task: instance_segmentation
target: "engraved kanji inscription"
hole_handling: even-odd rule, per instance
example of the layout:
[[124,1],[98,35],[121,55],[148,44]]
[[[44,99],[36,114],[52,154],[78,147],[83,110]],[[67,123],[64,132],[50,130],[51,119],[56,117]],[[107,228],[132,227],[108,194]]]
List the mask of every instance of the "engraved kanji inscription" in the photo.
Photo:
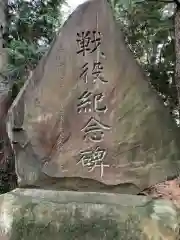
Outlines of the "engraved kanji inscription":
[[102,81],[103,83],[107,83],[108,81],[104,79],[103,75],[102,74],[104,68],[103,67],[102,63],[100,62],[95,62],[94,61],[93,66],[92,74],[94,78],[93,81],[94,83],[98,80]]
[[88,77],[88,63],[85,63],[82,68],[82,71],[80,75],[80,78],[84,80],[85,83],[87,83]]
[[97,49],[101,44],[101,33],[96,31],[93,31],[92,33],[93,37],[91,41],[93,45],[93,47],[91,51],[91,53],[92,53],[97,50]]
[[[99,80],[104,83],[107,83],[108,81],[104,79],[103,72],[104,67],[103,66],[101,62],[94,62],[93,65],[92,70],[91,68],[91,73],[93,77],[93,83],[96,83],[97,80]],[[83,80],[86,84],[88,81],[88,63],[85,63],[82,67],[80,74],[80,79],[84,79]]]
[[78,49],[77,54],[82,53],[83,55],[84,57],[87,50],[88,53],[89,52],[91,48],[90,48],[89,44],[90,46],[91,38],[90,33],[92,32],[88,31],[85,31],[87,32],[82,31],[81,33],[77,33],[77,37],[76,41],[78,45],[79,51]]
[[89,138],[88,139],[94,142],[101,142],[103,140],[104,136],[104,131],[110,130],[110,127],[109,126],[104,124],[97,120],[93,117],[90,118],[90,119],[81,131],[83,131],[84,135],[84,139],[85,139]]
[[84,91],[80,97],[78,99],[77,109],[78,113],[85,112],[93,112],[91,111],[100,112],[98,113],[102,112],[105,113],[107,110],[107,106],[102,103],[104,97],[103,93],[95,94],[94,95],[90,92],[87,90],[88,91]]
[[92,98],[91,100],[92,96],[92,93],[87,91],[85,91],[78,99],[77,109],[78,113],[81,113],[82,111],[85,112],[91,112]]
[[77,54],[83,53],[82,54],[84,57],[86,53],[86,52],[91,53],[92,53],[97,50],[97,49],[101,44],[101,33],[96,31],[91,31],[87,30],[89,31],[82,31],[81,33],[77,33],[77,37],[76,41],[78,46],[78,49]]
[[106,105],[102,105],[101,107],[101,104],[104,98],[104,94],[102,93],[98,93],[100,94],[95,94],[94,99],[94,110],[97,112],[101,112],[105,113],[108,109]]
[[105,159],[107,152],[105,149],[101,149],[98,145],[95,150],[90,149],[83,151],[80,152],[80,159],[78,163],[77,164],[81,163],[83,167],[88,167],[89,172],[92,172],[96,167],[100,167],[100,174],[102,178],[104,174],[104,167],[109,167],[109,165],[103,163],[104,158]]

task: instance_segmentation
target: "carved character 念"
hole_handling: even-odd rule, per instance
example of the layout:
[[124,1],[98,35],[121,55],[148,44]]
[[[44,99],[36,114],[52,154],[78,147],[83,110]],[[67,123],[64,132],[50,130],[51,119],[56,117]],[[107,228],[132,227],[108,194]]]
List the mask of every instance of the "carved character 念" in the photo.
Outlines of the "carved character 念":
[[104,124],[97,120],[93,117],[90,118],[90,119],[81,131],[85,132],[84,133],[84,139],[85,139],[89,138],[88,139],[94,142],[101,142],[103,140],[104,136],[104,131],[110,130],[110,127],[109,126]]

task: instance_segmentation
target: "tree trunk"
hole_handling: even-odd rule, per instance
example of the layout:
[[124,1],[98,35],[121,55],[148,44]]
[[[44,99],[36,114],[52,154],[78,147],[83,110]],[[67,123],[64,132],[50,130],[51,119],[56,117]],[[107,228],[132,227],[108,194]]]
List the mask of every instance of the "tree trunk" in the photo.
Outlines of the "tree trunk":
[[6,129],[6,121],[5,123],[7,113],[12,101],[11,95],[8,87],[4,80],[5,80],[3,76],[4,76],[3,72],[4,72],[7,61],[7,55],[4,48],[4,42],[3,35],[6,30],[6,25],[5,6],[6,8],[5,0],[0,0],[0,193],[3,193],[15,188],[17,184],[14,163],[14,156],[10,143]]

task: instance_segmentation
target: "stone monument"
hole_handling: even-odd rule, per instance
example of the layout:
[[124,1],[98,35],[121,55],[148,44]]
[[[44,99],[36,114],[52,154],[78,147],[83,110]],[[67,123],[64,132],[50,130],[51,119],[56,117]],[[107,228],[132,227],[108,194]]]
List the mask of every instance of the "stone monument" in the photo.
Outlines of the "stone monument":
[[8,131],[16,156],[16,169],[21,187],[33,185],[45,189],[64,189],[94,191],[102,191],[137,194],[144,189],[165,179],[177,175],[180,166],[179,132],[163,104],[149,85],[148,80],[129,50],[124,41],[123,36],[115,22],[111,8],[106,0],[92,0],[81,5],[69,18],[61,29],[48,52],[41,61],[31,77],[25,84],[8,113],[7,125]]
[[112,11],[106,0],[93,0],[83,4],[74,12],[63,26],[48,53],[40,62],[33,75],[25,84],[9,111],[7,119],[7,126],[8,134],[16,156],[16,169],[20,188],[0,196],[0,240],[48,240],[53,239],[70,240],[74,239],[83,240],[155,240],[159,239],[178,240],[180,231],[179,202],[160,200],[154,200],[148,197],[135,195],[145,188],[177,174],[179,169],[179,133],[173,121],[165,108],[148,84],[148,80],[143,73],[125,44],[123,38],[114,20]]

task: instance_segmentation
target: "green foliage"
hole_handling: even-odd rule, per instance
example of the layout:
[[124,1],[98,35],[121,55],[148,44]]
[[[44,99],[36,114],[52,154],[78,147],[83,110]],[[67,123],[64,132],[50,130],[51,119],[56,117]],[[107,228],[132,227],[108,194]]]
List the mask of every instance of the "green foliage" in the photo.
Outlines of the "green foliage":
[[20,85],[25,81],[31,70],[33,70],[42,56],[46,51],[62,21],[61,7],[65,0],[30,0],[32,1],[24,0],[11,0],[8,4],[8,11],[7,15],[8,27],[8,33],[6,37],[6,47],[8,51],[9,57],[9,63],[7,67],[8,82],[15,81],[21,82]]
[[144,69],[147,74],[150,78],[150,82],[153,87],[159,94],[162,98],[165,103],[170,109],[171,113],[174,114],[178,103],[177,98],[177,94],[174,77],[175,65],[174,33],[173,13],[173,9],[172,5],[168,10],[164,8],[167,7],[167,3],[164,2],[151,0],[152,1],[136,0],[112,0],[112,4],[115,10],[115,14],[117,19],[121,24],[125,37],[125,39],[136,58]]

